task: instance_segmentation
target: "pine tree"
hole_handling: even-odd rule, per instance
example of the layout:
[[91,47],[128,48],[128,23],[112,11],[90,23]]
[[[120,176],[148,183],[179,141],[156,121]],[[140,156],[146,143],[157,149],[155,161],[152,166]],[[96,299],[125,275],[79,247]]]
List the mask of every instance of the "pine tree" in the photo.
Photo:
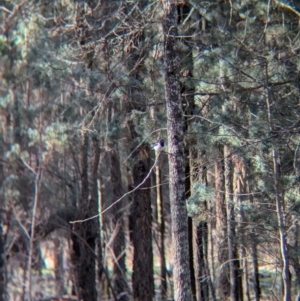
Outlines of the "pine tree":
[[176,48],[177,43],[177,6],[171,1],[164,2],[164,18],[163,25],[164,39],[165,85],[165,93],[168,123],[167,124],[169,155],[169,179],[172,225],[172,247],[174,262],[174,289],[175,293],[174,297],[176,301],[192,300],[191,280],[189,261],[188,217],[187,212],[185,194],[185,163],[183,139],[184,131],[184,124],[182,104],[180,94],[180,83],[178,75],[179,67],[179,55]]

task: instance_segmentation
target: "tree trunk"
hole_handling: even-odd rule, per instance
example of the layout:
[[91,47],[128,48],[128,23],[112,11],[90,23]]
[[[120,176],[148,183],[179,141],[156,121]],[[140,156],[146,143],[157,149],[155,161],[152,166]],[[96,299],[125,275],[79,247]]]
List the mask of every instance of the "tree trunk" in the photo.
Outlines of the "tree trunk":
[[[296,292],[294,293],[300,294],[300,271],[299,256],[298,252],[299,240],[299,218],[296,214],[292,217],[294,218],[292,227],[291,228],[289,232],[290,232],[288,238],[289,248],[290,252],[289,253],[291,261],[291,266],[293,267],[294,273],[294,285],[296,288]],[[295,173],[299,180],[300,172],[300,163],[299,161],[300,141],[297,146],[295,151],[294,162],[294,169]],[[300,188],[298,186],[298,194],[299,192]]]
[[254,237],[251,238],[251,234],[250,236],[251,245],[250,248],[251,248],[250,254],[252,263],[253,271],[253,283],[254,295],[254,299],[255,301],[259,301],[260,299],[261,292],[260,285],[259,276],[258,261],[257,248],[257,244]]
[[[135,301],[152,301],[154,294],[153,265],[152,240],[152,216],[150,190],[150,176],[141,187],[134,192],[133,202],[131,208],[131,215],[132,239],[134,250],[132,283],[133,291],[133,296]],[[143,145],[136,151],[136,155],[135,157],[137,162],[133,168],[133,175],[134,187],[140,184],[148,175],[150,167],[149,150],[147,146]]]
[[237,231],[238,235],[237,239],[239,242],[239,254],[240,258],[238,262],[240,267],[239,280],[239,284],[240,298],[245,301],[250,301],[250,296],[248,282],[248,267],[246,255],[246,248],[247,248],[245,236],[246,235],[245,231],[246,223],[244,214],[242,194],[246,193],[245,192],[245,177],[246,169],[242,158],[235,154],[233,161],[234,161],[234,175],[233,179],[234,187],[234,203],[237,208],[236,212],[237,218]]
[[224,168],[223,163],[224,153],[223,146],[219,146],[218,148],[220,151],[220,156],[215,163],[215,178],[216,200],[216,236],[217,240],[216,244],[217,256],[217,264],[218,268],[217,279],[216,278],[217,283],[218,293],[221,299],[221,300],[225,300],[229,297],[230,293],[229,269],[229,265],[224,263],[228,261],[228,240],[226,240],[227,234],[227,226],[226,205],[224,195],[225,186],[224,183]]
[[[97,221],[95,219],[73,224],[73,232],[71,236],[73,245],[72,248],[73,250],[71,258],[74,272],[75,289],[79,300],[88,301],[93,301],[97,299],[96,284],[96,275],[95,270],[96,264],[94,255],[96,244],[96,239],[98,239],[97,230]],[[89,141],[88,134],[85,130],[84,132],[85,124],[83,126],[83,133],[81,149],[81,196],[78,202],[78,212],[80,212],[78,218],[81,219],[87,218],[97,214],[97,200],[91,199],[89,197],[89,180],[88,173],[89,169],[88,158]],[[97,164],[95,161],[93,165]]]
[[[282,269],[283,293],[283,301],[291,301],[291,292],[289,270],[289,259],[287,247],[286,234],[286,230],[282,208],[283,201],[282,192],[280,188],[280,177],[278,159],[279,161],[278,154],[277,150],[273,142],[272,156],[273,162],[273,175],[275,194],[275,198],[277,218],[279,230],[279,235],[280,249],[282,261],[283,268]],[[271,110],[271,106],[274,102],[271,103],[270,89],[268,79],[268,73],[269,75],[268,67],[268,63],[266,62],[265,72],[266,80],[265,86],[266,96],[266,106],[267,110],[270,133],[273,132],[273,122]]]
[[59,236],[54,238],[54,243],[56,251],[54,256],[55,268],[55,292],[57,297],[61,297],[65,293],[64,284],[64,278],[63,257],[63,248],[62,243]]
[[[178,55],[180,62],[180,87],[182,106],[184,113],[184,133],[188,134],[189,130],[189,121],[190,117],[193,113],[194,105],[194,96],[195,88],[193,78],[193,52],[191,44],[191,39],[188,35],[192,33],[189,27],[191,18],[188,18],[192,6],[187,3],[189,2],[177,2],[177,6],[178,16],[177,20],[178,24],[178,31],[181,35],[186,37],[181,39],[181,43],[185,46],[178,50]],[[193,247],[195,238],[193,232],[193,221],[192,217],[188,217],[189,246],[191,281],[191,287],[194,300],[196,297],[196,282],[194,262],[194,251]],[[191,166],[191,160],[186,159],[185,162],[186,165],[185,170],[185,190],[186,188],[185,196],[187,200],[190,196],[192,187]],[[192,139],[185,139],[185,158],[190,158],[192,154],[191,153]]]
[[[209,289],[212,283],[210,279],[208,265],[207,257],[208,235],[208,231],[207,222],[202,221],[197,223],[194,221],[194,236],[196,248],[195,246],[194,251],[195,260],[193,261],[198,260],[195,263],[195,269],[196,273],[195,273],[197,281],[196,280],[197,286],[197,295],[196,301],[209,301]],[[214,294],[214,290],[212,287],[212,292],[213,300],[215,300]]]
[[174,261],[174,297],[175,301],[191,301],[192,299],[190,263],[189,248],[188,223],[185,193],[185,162],[183,138],[184,130],[184,122],[181,98],[180,95],[180,84],[178,70],[179,57],[176,51],[177,21],[177,7],[175,2],[168,0],[164,2],[164,20],[163,24],[165,53],[164,51],[165,73],[165,91],[167,114],[167,127],[169,155],[169,180],[171,209],[172,229],[172,249]]
[[234,207],[233,200],[232,177],[232,165],[229,148],[226,146],[224,146],[224,165],[225,193],[227,220],[228,245],[228,253],[230,277],[230,301],[238,301],[239,299],[238,274],[237,263],[235,243],[235,228]]
[[[128,300],[127,289],[126,273],[125,260],[125,253],[126,245],[124,229],[124,222],[122,212],[122,208],[124,207],[122,202],[118,202],[112,207],[113,223],[113,233],[114,237],[112,246],[114,263],[113,264],[113,279],[114,289],[119,301],[124,301]],[[110,156],[110,179],[112,184],[113,196],[113,201],[119,199],[122,195],[122,187],[121,178],[122,180],[121,172],[120,163],[118,155],[118,148],[116,143],[113,143],[110,148],[109,152]]]
[[275,190],[276,198],[275,196],[276,204],[276,208],[278,223],[279,228],[280,246],[281,255],[283,263],[282,275],[283,285],[283,301],[291,301],[291,294],[289,270],[289,260],[287,248],[286,235],[285,226],[283,217],[282,206],[281,208],[282,200],[281,195],[279,189],[279,174],[278,157],[276,149],[273,149],[273,159],[274,181]]
[[0,216],[0,301],[4,301],[7,299],[5,298],[6,288],[5,266],[4,257],[5,259],[4,244],[5,244],[3,232],[3,223],[2,216]]
[[156,175],[156,189],[157,211],[157,220],[159,231],[159,241],[160,263],[160,270],[161,288],[160,286],[161,297],[163,300],[167,299],[167,288],[166,269],[165,246],[165,228],[164,205],[162,192],[161,177],[161,171],[159,166],[157,164],[155,173]]
[[[6,220],[6,216],[4,219],[4,214],[2,213],[0,215],[0,301],[4,301],[6,300],[5,296],[6,292],[6,274],[5,253],[5,240],[4,227],[3,227]],[[0,136],[0,154],[2,157],[5,151],[4,145],[5,139],[5,135],[8,131],[7,127],[5,127],[4,136]],[[2,194],[0,198],[0,210],[1,212],[6,212],[7,208],[6,207],[5,194]],[[5,171],[3,162],[0,162],[0,187],[3,187],[3,183],[5,175],[4,171]]]
[[[193,219],[193,223],[192,227],[193,231],[193,261],[194,271],[195,285],[196,291],[194,295],[197,301],[201,300],[202,291],[202,287],[201,282],[203,279],[203,260],[202,237],[203,233],[202,229],[201,222],[197,221],[198,220]],[[198,156],[197,149],[191,146],[189,149],[189,162],[190,170],[188,175],[186,170],[186,177],[188,176],[192,187],[195,182],[199,180],[201,172],[199,169]],[[186,124],[188,119],[185,119]]]

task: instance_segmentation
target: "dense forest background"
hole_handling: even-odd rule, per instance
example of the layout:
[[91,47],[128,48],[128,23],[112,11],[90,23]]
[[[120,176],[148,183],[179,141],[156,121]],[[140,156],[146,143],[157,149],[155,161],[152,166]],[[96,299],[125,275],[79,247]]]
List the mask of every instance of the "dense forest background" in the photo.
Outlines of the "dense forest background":
[[[139,301],[162,300],[191,301],[226,300],[237,301],[280,300],[289,301],[300,296],[299,228],[300,208],[300,4],[297,0],[282,2],[275,0],[85,0],[1,0],[0,6],[0,301],[15,300],[132,300]],[[165,151],[155,153],[150,146],[159,139],[165,140]]]

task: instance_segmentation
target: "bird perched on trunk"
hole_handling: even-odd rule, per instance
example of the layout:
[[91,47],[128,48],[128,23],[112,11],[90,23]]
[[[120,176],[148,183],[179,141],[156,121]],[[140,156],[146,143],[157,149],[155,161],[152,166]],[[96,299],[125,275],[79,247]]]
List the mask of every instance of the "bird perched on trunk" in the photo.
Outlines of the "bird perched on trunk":
[[164,148],[164,140],[160,140],[156,142],[153,146],[153,150],[156,150],[154,151],[159,152],[163,150]]

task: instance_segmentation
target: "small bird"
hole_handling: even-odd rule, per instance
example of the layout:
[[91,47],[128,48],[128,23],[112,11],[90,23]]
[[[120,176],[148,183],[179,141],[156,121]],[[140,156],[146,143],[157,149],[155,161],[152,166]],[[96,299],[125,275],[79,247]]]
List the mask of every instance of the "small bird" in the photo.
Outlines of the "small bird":
[[164,140],[160,140],[156,142],[153,146],[153,150],[156,150],[154,151],[159,152],[163,150],[164,148]]

